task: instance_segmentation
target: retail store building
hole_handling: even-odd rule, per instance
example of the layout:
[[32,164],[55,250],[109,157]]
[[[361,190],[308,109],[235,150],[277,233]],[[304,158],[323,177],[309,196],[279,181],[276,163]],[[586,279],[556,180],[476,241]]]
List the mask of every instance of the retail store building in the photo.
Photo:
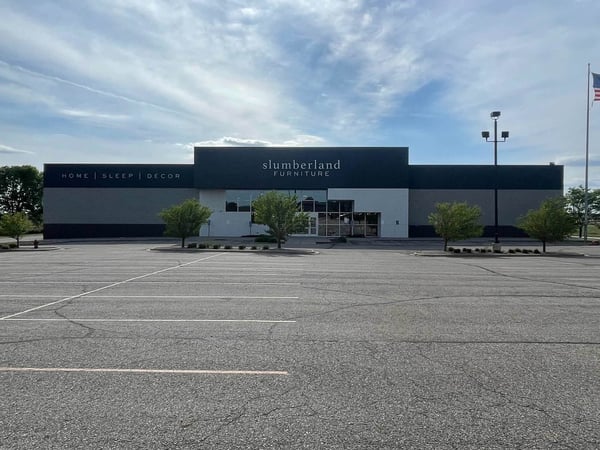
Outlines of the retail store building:
[[202,226],[201,236],[240,236],[260,234],[265,228],[252,222],[252,201],[266,191],[277,190],[296,195],[299,208],[310,215],[305,234],[316,236],[358,236],[396,238],[434,236],[427,219],[437,202],[461,201],[480,206],[487,236],[493,234],[494,212],[494,190],[498,191],[498,221],[501,236],[517,236],[523,233],[515,226],[519,217],[540,205],[543,199],[563,195],[563,167],[555,165],[534,166],[454,165],[409,165],[407,147],[335,147],[331,148],[229,147],[196,147],[194,164],[46,164],[44,168],[44,238],[55,238],[162,236],[165,226],[157,214],[162,210],[190,198],[197,199],[213,211],[209,224]]

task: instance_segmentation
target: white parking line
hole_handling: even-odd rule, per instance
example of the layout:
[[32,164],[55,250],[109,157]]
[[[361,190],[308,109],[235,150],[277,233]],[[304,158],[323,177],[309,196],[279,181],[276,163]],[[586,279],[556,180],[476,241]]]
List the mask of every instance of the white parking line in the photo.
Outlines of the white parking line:
[[[244,281],[238,282],[226,281],[220,282],[212,280],[184,280],[188,284],[236,285],[253,286],[261,286],[265,285],[274,286],[297,286],[301,284],[300,282],[250,282]],[[0,283],[20,285],[32,285],[73,284],[77,285],[88,284],[100,284],[106,281],[78,280],[80,281],[0,281]],[[98,291],[121,284],[134,281],[155,274],[155,273],[151,273],[142,276],[114,283],[109,286],[99,288],[89,292],[94,292]],[[140,283],[179,284],[183,282],[180,280],[175,281],[161,280],[143,281]],[[170,270],[182,266],[176,266],[164,270]],[[221,255],[213,255],[217,257]],[[161,273],[160,271],[156,273]]]
[[63,295],[57,295],[35,294],[0,294],[0,298],[54,298],[54,297],[58,298],[62,298],[65,296]]
[[[271,300],[280,299],[284,300],[291,299],[298,299],[301,297],[295,296],[246,296],[224,295],[86,295],[85,298],[126,299],[141,299],[145,298],[152,299],[258,299]],[[24,294],[0,294],[0,298],[50,298],[54,297],[63,299],[64,295]]]
[[155,275],[203,261],[220,256],[226,253],[219,253],[203,258],[198,259],[187,263],[181,264],[156,271],[110,284],[105,286],[62,299],[42,305],[23,311],[5,316],[0,318],[0,320],[5,320],[11,318],[37,310],[64,302],[82,297],[86,295],[94,293],[120,285],[147,277]]
[[68,319],[44,318],[4,318],[5,321],[26,321],[49,322],[223,322],[246,323],[296,323],[296,320],[287,320],[237,319],[111,319],[89,318],[72,318]]
[[299,296],[245,296],[223,295],[89,295],[85,298],[104,298],[109,299],[132,298],[165,299],[238,299],[264,299],[268,300],[273,299],[299,299]]
[[199,370],[159,369],[141,369],[95,368],[42,368],[20,367],[0,367],[0,372],[73,372],[96,373],[122,373],[145,374],[173,374],[196,375],[200,374],[205,375],[276,375],[285,376],[289,374],[287,371],[265,370],[266,371],[254,370]]

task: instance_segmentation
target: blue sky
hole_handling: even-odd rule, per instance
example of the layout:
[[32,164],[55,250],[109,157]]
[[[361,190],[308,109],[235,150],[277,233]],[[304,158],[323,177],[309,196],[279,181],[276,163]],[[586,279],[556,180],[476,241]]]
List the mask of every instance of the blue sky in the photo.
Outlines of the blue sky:
[[[510,130],[510,140],[498,145],[499,164],[565,164],[565,187],[584,183],[587,63],[600,73],[600,3],[596,0],[419,0],[394,1],[376,0],[249,0],[0,0],[0,165],[32,164],[42,169],[44,163],[192,163],[194,145],[409,146],[411,164],[493,164],[493,144],[482,141],[481,131],[494,129],[489,112],[500,109],[499,131]],[[600,101],[590,113],[590,187],[600,188]]]

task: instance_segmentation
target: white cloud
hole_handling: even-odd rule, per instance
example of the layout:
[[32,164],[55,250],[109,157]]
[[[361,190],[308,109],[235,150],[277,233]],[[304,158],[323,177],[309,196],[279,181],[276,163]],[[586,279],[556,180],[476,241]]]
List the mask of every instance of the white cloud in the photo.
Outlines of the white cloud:
[[17,154],[21,153],[26,154],[33,154],[33,152],[16,148],[6,145],[0,144],[0,153],[5,154]]
[[108,114],[100,113],[92,111],[75,110],[67,109],[62,109],[58,112],[67,116],[80,118],[103,119],[101,120],[118,121],[126,120],[130,117],[126,115]]
[[232,146],[255,147],[267,147],[272,145],[270,142],[262,140],[248,139],[238,138],[225,136],[215,140],[211,140],[196,142],[191,144],[187,144],[188,148],[198,147],[215,146]]
[[[74,146],[60,150],[71,156],[90,151],[86,141],[99,142],[85,157],[102,162],[109,144],[129,149],[128,157],[147,162],[151,148],[165,150],[164,157],[179,160],[185,152],[174,154],[172,142],[198,142],[208,145],[406,145],[419,147],[421,158],[434,164],[442,151],[459,155],[464,147],[480,145],[479,130],[490,129],[489,111],[501,109],[500,127],[511,131],[511,138],[502,150],[502,163],[541,163],[566,161],[567,166],[583,154],[585,133],[585,69],[589,58],[600,53],[600,31],[595,18],[600,15],[599,2],[551,0],[544,2],[505,1],[449,2],[445,0],[411,1],[264,0],[211,2],[184,0],[102,0],[74,3],[67,9],[62,2],[47,2],[43,16],[35,5],[24,2],[0,2],[0,132],[15,148],[28,148],[32,133],[52,142],[58,132],[74,138],[55,142]],[[600,122],[592,110],[590,155],[600,160]],[[568,185],[575,176],[570,168],[565,178]],[[600,60],[592,68],[600,72]]]
[[220,146],[263,147],[289,147],[312,146],[326,146],[326,141],[318,136],[306,135],[298,135],[292,139],[284,141],[280,143],[276,143],[264,140],[254,139],[248,139],[225,136],[218,139],[197,142],[186,144],[180,144],[191,150],[195,147]]

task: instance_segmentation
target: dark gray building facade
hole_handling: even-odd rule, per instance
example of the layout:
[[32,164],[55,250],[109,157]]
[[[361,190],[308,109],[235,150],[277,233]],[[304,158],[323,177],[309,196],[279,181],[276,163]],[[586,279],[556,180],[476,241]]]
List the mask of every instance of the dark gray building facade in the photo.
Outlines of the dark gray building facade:
[[498,190],[498,221],[501,236],[517,236],[523,233],[515,226],[519,217],[540,205],[543,199],[563,195],[563,166],[409,165],[407,147],[330,147],[326,148],[238,147],[196,147],[194,164],[46,164],[44,168],[44,238],[126,237],[161,236],[165,227],[158,215],[161,210],[193,197],[213,210],[209,224],[202,228],[201,235],[222,236],[241,236],[261,233],[265,228],[252,222],[252,201],[266,191],[277,190],[296,195],[299,207],[310,216],[304,234],[315,236],[423,237],[435,236],[427,218],[438,202],[461,201],[480,206],[487,235],[493,235],[494,211],[494,189]]

